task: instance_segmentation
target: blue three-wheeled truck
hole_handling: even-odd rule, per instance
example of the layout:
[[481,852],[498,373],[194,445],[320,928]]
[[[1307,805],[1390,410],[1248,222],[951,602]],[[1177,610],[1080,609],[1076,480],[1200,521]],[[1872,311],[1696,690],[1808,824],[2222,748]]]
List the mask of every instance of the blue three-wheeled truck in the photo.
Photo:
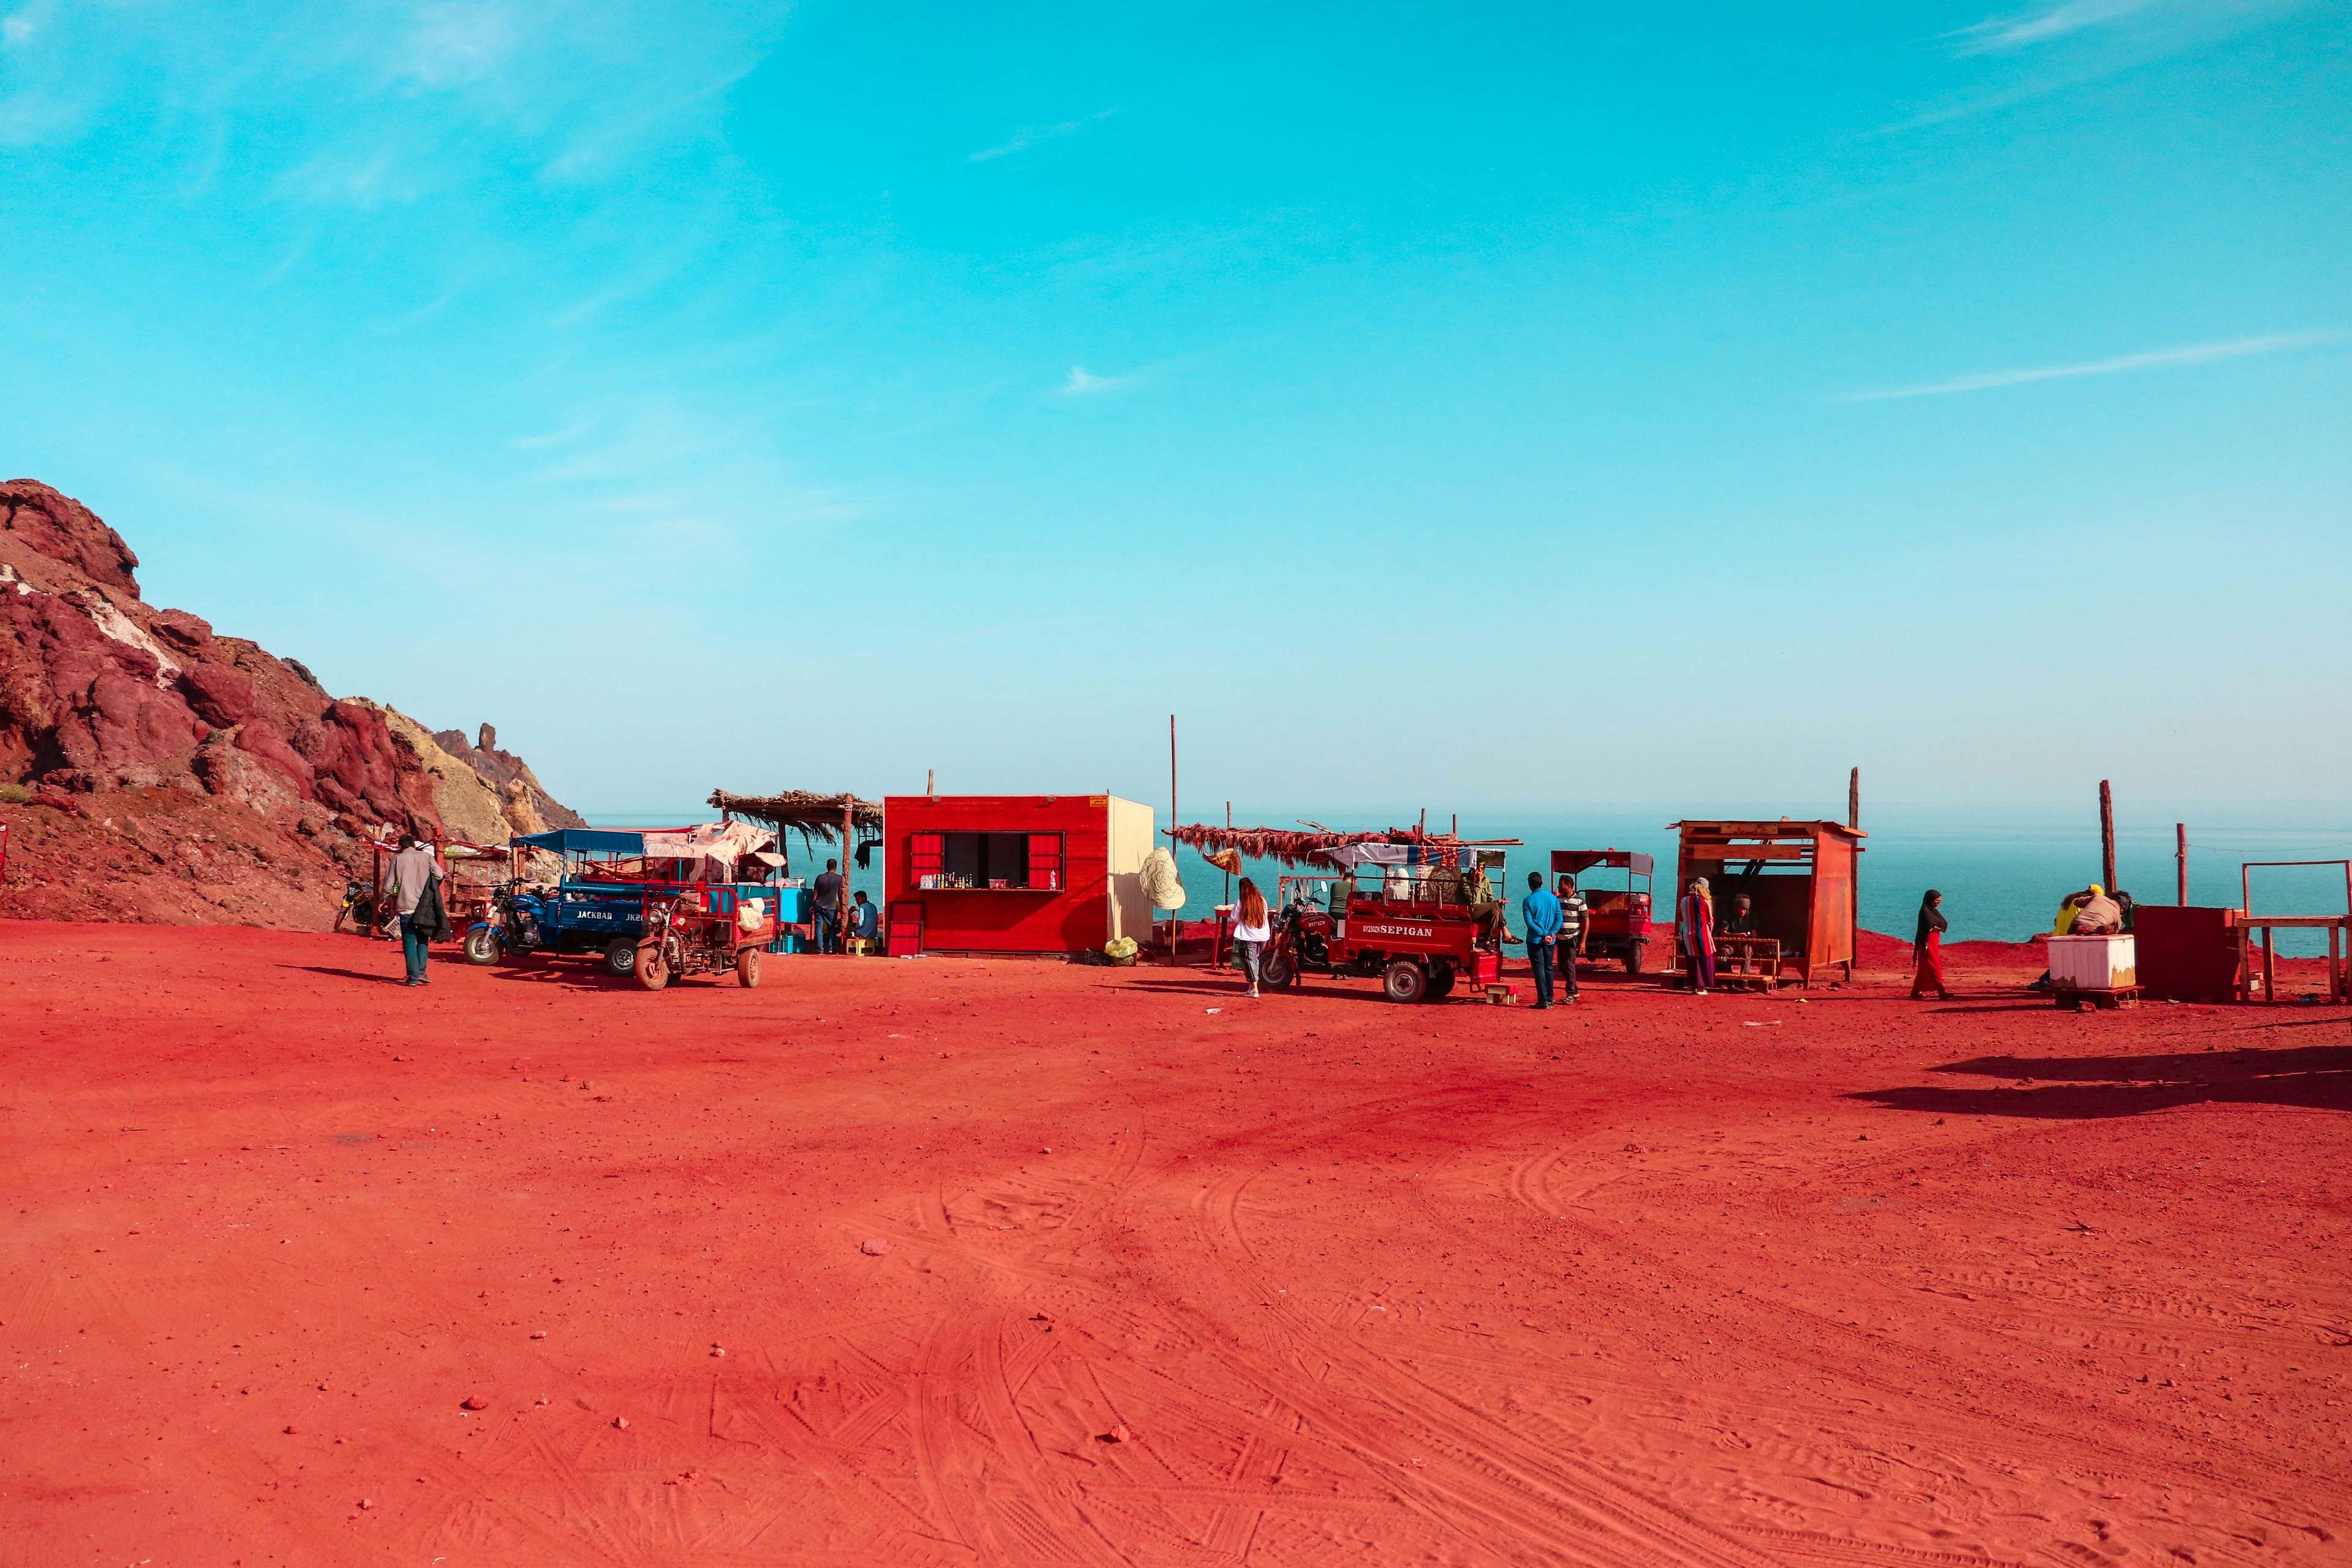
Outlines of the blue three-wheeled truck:
[[[536,953],[595,953],[616,976],[635,973],[648,898],[675,897],[684,889],[734,877],[736,860],[753,855],[769,861],[775,858],[745,842],[744,828],[664,829],[568,828],[513,837],[514,871],[497,895],[491,916],[468,927],[462,939],[467,960],[482,965]],[[520,872],[532,850],[560,856],[562,868],[553,886],[526,884]]]

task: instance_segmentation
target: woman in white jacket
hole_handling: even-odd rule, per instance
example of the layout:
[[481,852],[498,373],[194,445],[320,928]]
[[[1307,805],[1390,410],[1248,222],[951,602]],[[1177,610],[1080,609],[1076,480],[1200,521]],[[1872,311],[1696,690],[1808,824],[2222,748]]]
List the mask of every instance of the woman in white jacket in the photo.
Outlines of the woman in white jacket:
[[1244,876],[1239,883],[1239,898],[1234,936],[1235,950],[1247,980],[1247,994],[1254,998],[1259,996],[1264,947],[1272,938],[1266,900],[1253,880]]

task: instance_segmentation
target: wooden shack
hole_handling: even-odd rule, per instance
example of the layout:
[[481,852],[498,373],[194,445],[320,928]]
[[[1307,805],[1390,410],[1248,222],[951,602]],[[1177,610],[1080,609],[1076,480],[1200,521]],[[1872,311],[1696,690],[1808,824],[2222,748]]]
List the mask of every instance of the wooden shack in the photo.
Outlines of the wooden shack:
[[1721,931],[1738,894],[1751,900],[1756,934],[1779,942],[1777,981],[1809,984],[1817,969],[1840,964],[1850,978],[1855,955],[1857,870],[1864,833],[1837,822],[1782,818],[1776,820],[1694,820],[1670,825],[1680,834],[1673,907],[1679,925],[1681,900],[1694,879],[1706,878],[1713,896],[1717,929]]

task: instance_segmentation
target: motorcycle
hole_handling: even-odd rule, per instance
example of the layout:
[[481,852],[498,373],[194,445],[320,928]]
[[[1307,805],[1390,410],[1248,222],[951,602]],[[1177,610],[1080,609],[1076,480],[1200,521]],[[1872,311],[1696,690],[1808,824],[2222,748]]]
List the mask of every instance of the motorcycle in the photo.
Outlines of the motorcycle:
[[378,895],[371,886],[359,880],[349,880],[332,930],[341,932],[348,920],[355,934],[378,935],[379,913]]
[[[578,941],[561,948],[552,941],[554,923],[549,919],[548,892],[507,881],[493,890],[491,917],[468,925],[462,937],[462,951],[468,963],[485,967],[504,959],[520,960],[539,952],[582,951]],[[602,946],[602,959],[612,974],[625,976],[635,973],[637,940],[633,936],[614,936]]]
[[1262,962],[1262,980],[1268,988],[1285,988],[1296,984],[1303,973],[1312,970],[1329,977],[1335,973],[1327,940],[1331,923],[1328,914],[1303,901],[1294,901],[1280,912]]
[[692,889],[669,897],[646,899],[643,935],[636,943],[633,973],[645,990],[661,991],[676,977],[733,970],[742,988],[756,988],[761,983],[763,948],[774,940],[778,927],[772,905],[764,897],[737,898],[731,889]]
[[500,883],[493,892],[490,917],[469,924],[462,937],[462,951],[469,963],[487,966],[510,952],[519,956],[535,951],[541,945],[539,896],[509,883]]

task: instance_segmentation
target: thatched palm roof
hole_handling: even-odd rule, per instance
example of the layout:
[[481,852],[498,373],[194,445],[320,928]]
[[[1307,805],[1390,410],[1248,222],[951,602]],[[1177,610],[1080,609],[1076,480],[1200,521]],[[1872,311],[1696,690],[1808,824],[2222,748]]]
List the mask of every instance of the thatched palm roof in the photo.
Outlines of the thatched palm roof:
[[1304,829],[1231,826],[1205,824],[1185,824],[1167,831],[1167,836],[1208,856],[1231,848],[1245,858],[1274,859],[1291,866],[1335,867],[1338,863],[1328,852],[1360,844],[1402,844],[1439,852],[1488,845],[1517,845],[1517,839],[1466,840],[1447,833],[1430,833],[1412,827],[1347,832],[1329,830],[1314,824]]
[[715,789],[707,804],[726,814],[756,822],[782,832],[797,831],[805,838],[835,839],[840,834],[845,811],[856,830],[878,834],[883,823],[882,805],[849,795],[825,795],[806,791],[791,791],[767,795],[740,795]]

